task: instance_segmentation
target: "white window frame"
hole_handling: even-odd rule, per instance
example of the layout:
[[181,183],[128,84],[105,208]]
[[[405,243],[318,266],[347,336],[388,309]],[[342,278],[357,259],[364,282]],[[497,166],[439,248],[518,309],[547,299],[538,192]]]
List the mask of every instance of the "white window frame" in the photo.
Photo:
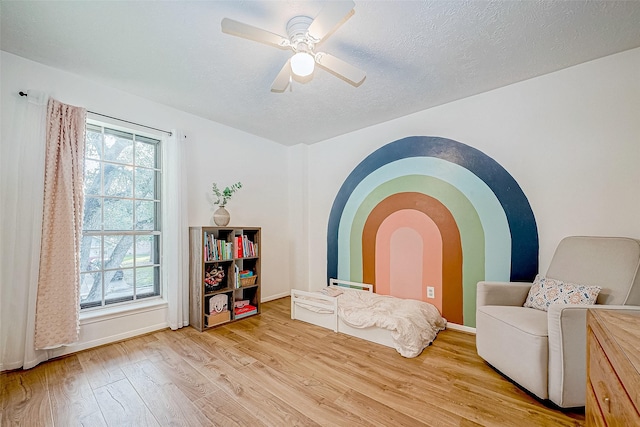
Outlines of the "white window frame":
[[[163,298],[165,291],[162,276],[162,203],[162,196],[161,192],[163,175],[162,170],[162,151],[163,137],[158,134],[142,131],[132,127],[125,127],[104,121],[87,118],[87,127],[101,127],[103,135],[105,129],[132,134],[134,143],[134,154],[136,137],[142,137],[147,143],[149,139],[156,141],[156,159],[154,169],[135,164],[135,153],[133,163],[129,166],[153,170],[156,175],[154,203],[155,203],[155,225],[154,230],[104,230],[104,212],[102,216],[103,222],[100,230],[83,230],[83,235],[90,236],[102,236],[101,242],[102,246],[101,251],[102,259],[101,268],[92,271],[111,271],[115,269],[104,269],[104,258],[104,236],[117,235],[148,236],[156,236],[157,262],[151,265],[144,265],[144,267],[156,267],[153,296],[146,294],[141,297],[136,296],[135,275],[135,244],[133,245],[134,255],[134,263],[132,269],[134,276],[133,295],[122,300],[109,301],[105,296],[104,274],[102,274],[101,297],[100,301],[91,303],[81,304],[81,319],[87,319],[109,315],[124,311],[128,311],[140,309],[146,309],[159,304],[166,304]],[[113,196],[105,195],[103,171],[101,174],[101,184],[100,199],[113,198]],[[126,197],[121,199],[131,200],[135,204],[136,200],[148,201],[152,199],[137,199],[134,191],[132,197]],[[104,152],[99,160],[103,164],[118,164],[103,158]],[[96,159],[87,157],[85,152],[85,160],[95,161]],[[101,203],[100,209],[104,209],[104,203]],[[133,185],[135,191],[135,177]]]

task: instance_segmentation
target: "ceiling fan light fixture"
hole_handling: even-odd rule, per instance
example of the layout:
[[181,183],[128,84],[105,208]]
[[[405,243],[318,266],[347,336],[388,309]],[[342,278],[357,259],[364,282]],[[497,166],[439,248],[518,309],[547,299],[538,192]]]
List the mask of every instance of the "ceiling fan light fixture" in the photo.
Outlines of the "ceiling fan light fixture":
[[300,77],[304,77],[308,76],[313,73],[315,65],[315,61],[312,55],[306,52],[298,52],[292,57],[290,61],[291,67],[291,71],[296,75]]
[[315,46],[322,42],[353,14],[355,5],[354,0],[342,0],[340,1],[329,1],[315,18],[302,15],[295,16],[288,21],[286,26],[287,37],[227,18],[221,20],[221,28],[224,33],[263,43],[294,52],[293,56],[285,63],[277,75],[271,87],[272,92],[281,93],[285,91],[287,87],[291,88],[293,80],[302,83],[306,83],[312,80],[315,72],[315,63],[344,81],[356,87],[360,86],[367,75],[363,71],[327,53],[315,51]]

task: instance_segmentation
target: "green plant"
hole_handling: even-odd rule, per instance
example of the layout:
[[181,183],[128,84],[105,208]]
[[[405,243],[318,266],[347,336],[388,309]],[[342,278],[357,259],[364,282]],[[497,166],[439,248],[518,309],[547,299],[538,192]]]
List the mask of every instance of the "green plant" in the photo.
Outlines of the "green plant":
[[212,186],[213,193],[216,198],[214,204],[224,207],[231,198],[233,194],[241,188],[242,188],[242,183],[238,182],[234,184],[229,187],[225,187],[221,192],[218,187],[217,183],[214,182]]

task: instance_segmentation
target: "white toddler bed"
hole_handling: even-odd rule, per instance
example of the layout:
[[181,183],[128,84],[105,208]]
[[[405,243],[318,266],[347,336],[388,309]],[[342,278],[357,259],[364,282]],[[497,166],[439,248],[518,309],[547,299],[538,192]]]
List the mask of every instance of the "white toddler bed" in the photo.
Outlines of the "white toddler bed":
[[434,340],[438,332],[446,328],[446,320],[442,318],[436,307],[426,302],[408,299],[403,299],[372,293],[372,285],[334,279],[330,279],[330,286],[319,292],[310,292],[298,290],[291,290],[291,318],[303,321],[352,336],[394,348],[404,357],[415,357]]

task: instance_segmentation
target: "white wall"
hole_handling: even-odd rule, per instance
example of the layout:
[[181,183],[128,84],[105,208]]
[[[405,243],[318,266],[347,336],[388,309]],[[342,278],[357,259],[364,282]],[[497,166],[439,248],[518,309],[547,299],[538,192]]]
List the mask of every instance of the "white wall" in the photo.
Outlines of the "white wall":
[[289,200],[288,206],[289,216],[289,254],[291,287],[296,289],[305,288],[309,282],[309,247],[301,244],[309,241],[308,206],[308,177],[307,173],[308,167],[308,145],[299,144],[288,149],[289,177],[289,186],[288,190]]
[[[0,129],[3,144],[13,142],[5,140],[10,133],[11,118],[17,102],[24,102],[18,95],[18,91],[30,89],[45,91],[52,97],[69,104],[83,106],[90,110],[162,129],[181,129],[187,137],[187,155],[189,167],[189,190],[188,199],[189,225],[210,225],[213,208],[208,197],[214,181],[225,186],[241,180],[243,187],[227,205],[231,215],[231,226],[262,226],[262,300],[268,300],[289,294],[288,181],[288,166],[287,147],[93,82],[85,78],[42,65],[5,52],[1,52],[1,96],[2,118]],[[82,322],[81,341],[68,352],[160,328],[167,327],[165,306],[140,311],[127,317],[108,320],[99,317]]]
[[528,198],[537,221],[540,243],[540,271],[545,272],[559,240],[567,235],[614,235],[640,238],[640,49],[634,49],[557,72],[457,101],[315,144],[309,147],[309,229],[310,289],[322,287],[326,279],[326,234],[329,214],[334,199],[342,183],[355,166],[378,147],[407,136],[418,135],[446,137],[477,148],[500,163],[517,181]]

